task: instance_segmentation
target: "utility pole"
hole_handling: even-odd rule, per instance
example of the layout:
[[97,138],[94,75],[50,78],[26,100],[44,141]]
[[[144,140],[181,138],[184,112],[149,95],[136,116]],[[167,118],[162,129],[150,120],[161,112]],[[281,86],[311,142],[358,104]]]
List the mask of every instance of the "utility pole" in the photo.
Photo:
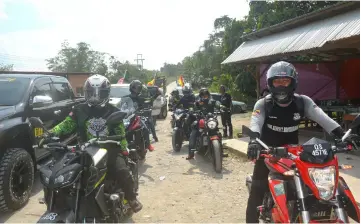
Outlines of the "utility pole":
[[[136,62],[138,67],[140,67],[141,72],[143,68],[143,61],[146,59],[142,58],[142,54],[137,54],[137,58],[133,60],[137,61]],[[142,64],[139,64],[139,60],[141,63]]]

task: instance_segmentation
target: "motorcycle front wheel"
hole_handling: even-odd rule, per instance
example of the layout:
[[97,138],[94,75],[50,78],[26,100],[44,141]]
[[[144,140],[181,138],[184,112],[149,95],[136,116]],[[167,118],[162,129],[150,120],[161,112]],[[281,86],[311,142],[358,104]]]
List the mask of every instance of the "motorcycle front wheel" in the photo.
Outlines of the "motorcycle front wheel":
[[172,143],[173,149],[174,151],[179,152],[181,150],[182,146],[183,139],[182,135],[181,130],[177,128],[178,129],[174,129],[172,135]]
[[220,144],[219,140],[212,140],[211,145],[213,152],[213,156],[212,154],[213,160],[213,164],[214,168],[217,173],[221,173],[222,171],[222,153]]

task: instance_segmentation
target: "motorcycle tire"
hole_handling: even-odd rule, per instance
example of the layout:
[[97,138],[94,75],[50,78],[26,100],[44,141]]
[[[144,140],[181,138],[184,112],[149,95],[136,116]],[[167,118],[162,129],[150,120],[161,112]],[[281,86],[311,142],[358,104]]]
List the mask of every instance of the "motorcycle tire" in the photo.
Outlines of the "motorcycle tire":
[[183,143],[182,139],[183,140],[181,132],[179,129],[175,129],[177,130],[173,130],[172,135],[172,145],[173,149],[175,152],[179,152],[181,150],[182,146],[182,141]]
[[217,173],[221,173],[222,171],[222,152],[220,142],[217,140],[212,140],[211,145],[212,143],[213,157],[213,165],[216,172]]

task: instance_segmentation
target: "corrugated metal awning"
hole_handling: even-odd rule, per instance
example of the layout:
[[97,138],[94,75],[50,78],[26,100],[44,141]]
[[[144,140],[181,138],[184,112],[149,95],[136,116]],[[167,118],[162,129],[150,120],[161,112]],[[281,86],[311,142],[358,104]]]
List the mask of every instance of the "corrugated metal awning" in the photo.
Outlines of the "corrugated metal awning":
[[310,23],[304,26],[299,27],[283,32],[264,37],[251,41],[244,42],[226,59],[221,63],[224,64],[239,62],[253,61],[261,58],[280,55],[294,53],[312,49],[322,48],[327,43],[351,37],[360,35],[360,10],[358,9],[346,13],[322,20]]

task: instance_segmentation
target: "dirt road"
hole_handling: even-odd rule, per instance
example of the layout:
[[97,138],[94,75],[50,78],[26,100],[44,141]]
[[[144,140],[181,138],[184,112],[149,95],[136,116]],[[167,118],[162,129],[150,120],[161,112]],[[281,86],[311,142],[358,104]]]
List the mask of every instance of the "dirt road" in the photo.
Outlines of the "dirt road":
[[[166,120],[157,122],[156,128],[160,142],[154,144],[156,150],[147,154],[146,161],[141,165],[140,192],[139,199],[143,203],[144,207],[142,211],[134,215],[130,222],[203,222],[211,223],[226,222],[245,222],[245,215],[246,203],[248,195],[245,185],[245,176],[252,170],[252,165],[244,160],[232,156],[225,158],[224,165],[224,170],[222,174],[217,174],[214,172],[210,161],[201,156],[196,156],[195,160],[187,161],[186,159],[188,142],[179,153],[173,153],[171,146],[171,130],[168,116]],[[26,207],[16,213],[10,214],[0,214],[0,222],[15,223],[25,222],[27,223],[36,222],[40,216],[45,210],[45,206],[38,204],[38,198],[42,197],[41,185],[37,182],[34,194]]]

